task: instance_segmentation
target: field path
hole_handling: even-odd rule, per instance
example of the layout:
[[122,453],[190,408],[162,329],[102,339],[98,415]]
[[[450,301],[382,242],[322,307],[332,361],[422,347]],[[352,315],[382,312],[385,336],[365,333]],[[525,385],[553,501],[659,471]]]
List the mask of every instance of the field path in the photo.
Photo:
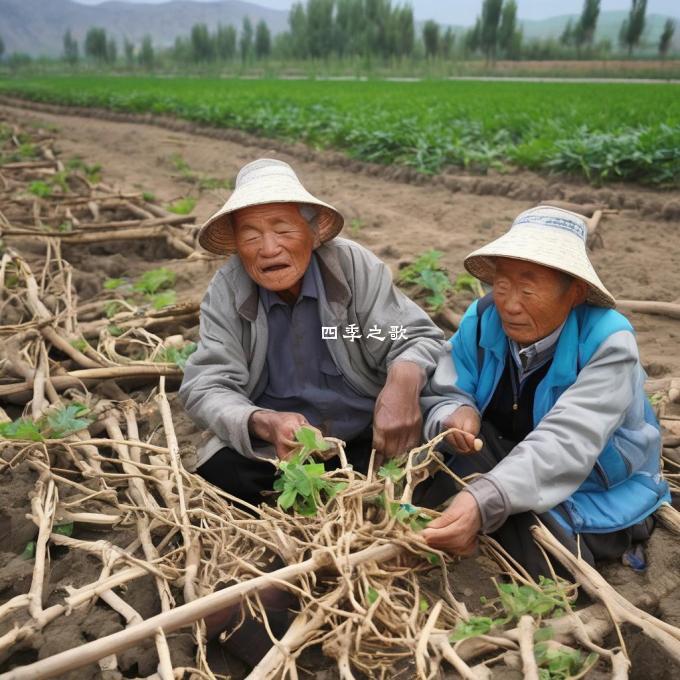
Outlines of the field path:
[[[223,189],[200,191],[177,171],[176,160],[181,157],[195,173],[219,179],[233,179],[240,166],[261,156],[276,157],[291,163],[309,190],[337,207],[346,217],[344,236],[355,239],[373,250],[396,271],[399,265],[434,247],[444,252],[443,262],[453,278],[463,271],[462,259],[473,249],[502,233],[518,213],[544,199],[563,198],[585,202],[596,200],[621,208],[618,214],[607,216],[600,226],[605,245],[591,254],[600,276],[617,298],[680,301],[680,203],[672,193],[624,186],[596,190],[586,185],[521,173],[480,178],[462,174],[415,178],[408,171],[359,163],[332,152],[315,152],[301,145],[291,146],[227,131],[235,140],[214,138],[183,122],[175,130],[139,122],[124,122],[0,105],[0,113],[11,121],[55,124],[59,129],[58,146],[64,159],[79,155],[89,163],[102,164],[104,181],[124,188],[150,192],[163,204],[191,194],[198,198],[194,213],[200,222],[222,205],[230,191]],[[680,323],[662,316],[631,315],[637,330],[644,363],[651,377],[680,375],[680,355],[677,351]],[[185,263],[184,293],[200,298],[219,261]],[[461,297],[456,311],[463,311],[467,300]]]

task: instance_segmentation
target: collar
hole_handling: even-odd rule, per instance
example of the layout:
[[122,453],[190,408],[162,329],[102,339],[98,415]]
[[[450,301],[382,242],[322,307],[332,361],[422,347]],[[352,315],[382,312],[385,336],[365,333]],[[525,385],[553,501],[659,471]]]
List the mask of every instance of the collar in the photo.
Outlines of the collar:
[[522,348],[513,340],[509,339],[509,344],[513,358],[521,373],[526,374],[532,372],[543,365],[553,356],[561,333],[566,322],[566,318],[562,324],[547,336],[523,348]]
[[[318,267],[314,253],[312,254],[310,262],[303,276],[300,293],[295,303],[296,304],[306,297],[317,300],[319,296],[316,281],[316,271]],[[265,310],[268,314],[272,306],[279,305],[289,306],[281,297],[277,292],[266,289],[258,285],[258,292],[262,301]]]

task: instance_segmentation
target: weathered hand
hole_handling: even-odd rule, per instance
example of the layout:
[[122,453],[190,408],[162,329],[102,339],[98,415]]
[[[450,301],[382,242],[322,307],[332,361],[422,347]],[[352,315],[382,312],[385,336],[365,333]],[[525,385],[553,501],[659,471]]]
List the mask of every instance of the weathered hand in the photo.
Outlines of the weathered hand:
[[481,425],[479,413],[473,408],[469,406],[461,406],[448,416],[443,423],[443,430],[456,427],[458,431],[451,433],[445,437],[445,441],[453,447],[460,453],[465,454],[475,453],[476,450],[474,445],[475,439],[479,433]]
[[427,543],[432,547],[457,555],[470,555],[476,550],[478,539],[478,533],[481,527],[481,516],[476,500],[470,493],[463,491],[456,495],[449,506],[442,515],[431,522],[422,534]]
[[388,373],[386,384],[376,400],[373,424],[373,446],[379,456],[389,458],[408,451],[420,442],[422,429],[422,415],[420,407],[419,397],[425,378],[423,368],[412,362],[404,361],[393,363]]
[[295,431],[302,426],[310,426],[304,415],[293,412],[273,412],[261,410],[252,412],[248,424],[250,433],[274,445],[278,458],[284,460],[288,458],[297,444],[295,440]]

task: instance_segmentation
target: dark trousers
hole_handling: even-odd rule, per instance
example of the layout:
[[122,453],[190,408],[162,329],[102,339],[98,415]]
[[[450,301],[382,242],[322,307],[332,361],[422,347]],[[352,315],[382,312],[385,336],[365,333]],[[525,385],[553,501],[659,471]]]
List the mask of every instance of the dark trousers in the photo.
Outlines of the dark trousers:
[[[550,576],[550,571],[541,551],[533,540],[530,530],[538,518],[555,537],[574,554],[578,554],[577,540],[566,531],[550,513],[535,514],[529,511],[510,516],[502,526],[490,535],[518,562],[536,579],[539,575]],[[640,523],[628,528],[605,534],[580,533],[580,554],[593,567],[596,560],[608,560],[619,559],[634,543],[646,540],[651,534],[654,524],[654,518],[650,517]],[[459,476],[463,477],[475,473],[485,473],[491,471],[517,444],[502,437],[491,423],[483,422],[480,437],[484,442],[484,448],[478,453],[464,456],[453,456],[449,461],[450,468]],[[450,476],[440,472],[433,479],[431,483],[419,491],[414,497],[414,503],[435,508],[460,490]],[[567,519],[567,513],[559,506],[555,509]],[[563,570],[555,568],[558,574],[564,574]]]
[[[203,478],[228,493],[253,505],[257,505],[264,500],[263,492],[271,492],[277,471],[271,463],[250,459],[245,457],[232,448],[224,447],[218,451],[196,470]],[[365,473],[368,468],[372,446],[372,428],[368,428],[356,438],[347,444],[345,449],[348,460],[357,471]],[[335,469],[341,464],[337,456],[325,462],[326,471]]]

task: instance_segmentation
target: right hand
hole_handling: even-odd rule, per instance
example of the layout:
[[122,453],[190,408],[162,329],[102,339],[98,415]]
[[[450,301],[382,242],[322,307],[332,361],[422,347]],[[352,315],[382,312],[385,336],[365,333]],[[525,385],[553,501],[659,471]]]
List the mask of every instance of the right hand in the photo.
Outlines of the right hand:
[[455,427],[458,431],[453,432],[445,437],[445,441],[461,454],[471,454],[475,453],[474,442],[479,433],[481,425],[480,415],[475,409],[469,406],[460,406],[443,421],[443,431]]
[[301,427],[310,425],[303,415],[293,412],[274,412],[259,410],[252,413],[248,421],[249,432],[257,437],[274,445],[277,456],[280,460],[285,460],[290,457],[293,451],[298,445],[295,439],[295,432]]

